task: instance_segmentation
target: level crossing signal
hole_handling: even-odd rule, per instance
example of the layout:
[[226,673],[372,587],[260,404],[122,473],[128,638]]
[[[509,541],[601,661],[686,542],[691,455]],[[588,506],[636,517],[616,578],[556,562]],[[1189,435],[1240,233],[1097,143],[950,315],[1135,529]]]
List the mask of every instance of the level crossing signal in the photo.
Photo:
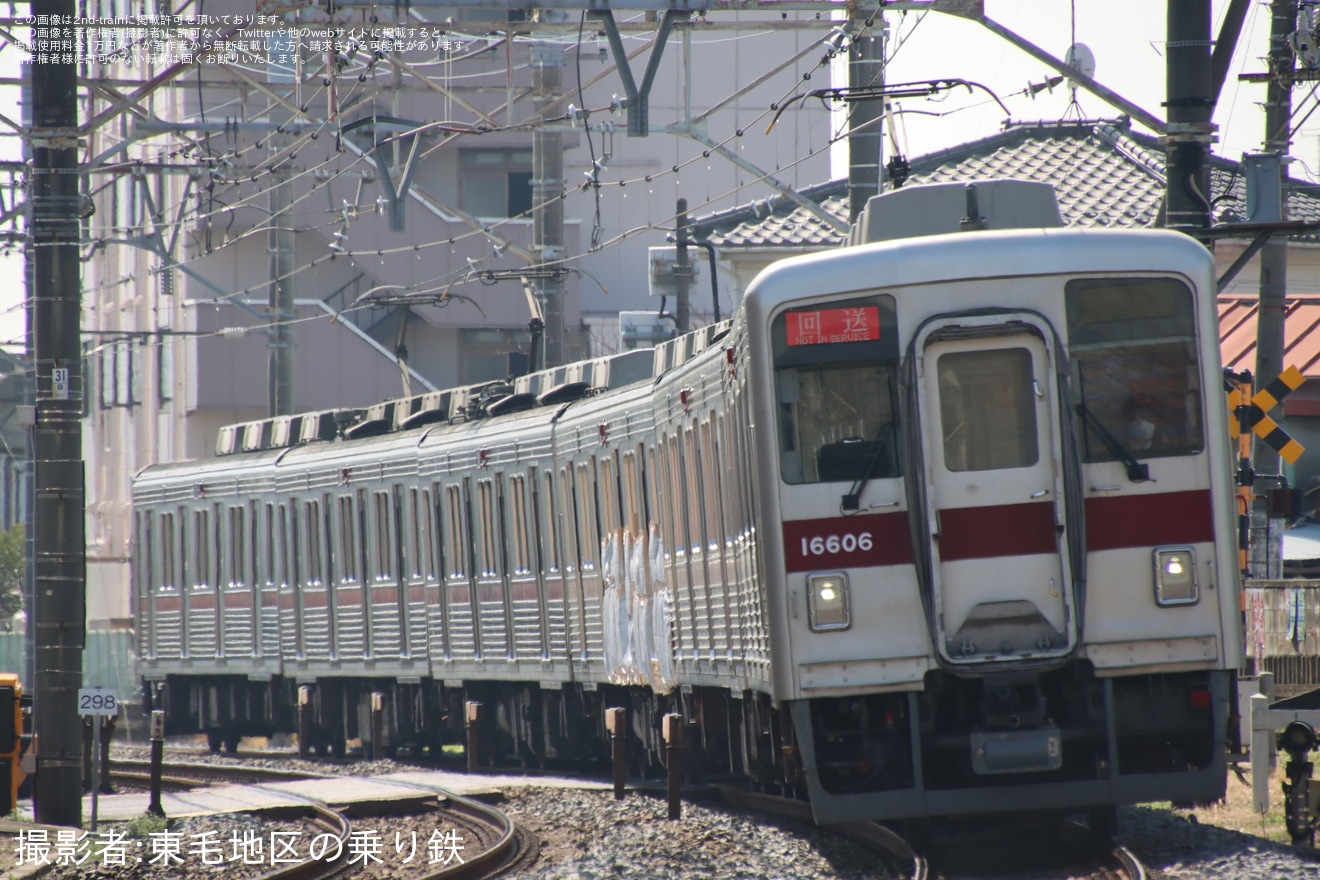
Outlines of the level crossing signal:
[[7,815],[15,809],[18,797],[18,790],[25,776],[21,766],[23,747],[23,716],[21,703],[22,689],[18,675],[10,673],[0,674],[0,815]]
[[1304,451],[1304,447],[1279,426],[1267,413],[1292,391],[1296,390],[1305,380],[1300,371],[1294,366],[1288,368],[1278,377],[1253,395],[1245,402],[1250,386],[1238,386],[1235,382],[1228,391],[1228,405],[1235,418],[1230,419],[1230,437],[1237,440],[1244,431],[1249,431],[1259,437],[1290,464],[1294,464]]

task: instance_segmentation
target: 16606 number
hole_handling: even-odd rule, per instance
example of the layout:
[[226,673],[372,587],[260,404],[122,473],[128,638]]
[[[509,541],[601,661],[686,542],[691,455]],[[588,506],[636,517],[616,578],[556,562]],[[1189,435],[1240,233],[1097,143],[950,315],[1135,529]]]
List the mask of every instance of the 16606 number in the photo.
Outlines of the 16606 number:
[[829,554],[850,553],[857,551],[870,551],[873,546],[873,537],[870,531],[857,534],[847,533],[840,535],[816,536],[801,538],[801,551],[803,556],[821,556]]

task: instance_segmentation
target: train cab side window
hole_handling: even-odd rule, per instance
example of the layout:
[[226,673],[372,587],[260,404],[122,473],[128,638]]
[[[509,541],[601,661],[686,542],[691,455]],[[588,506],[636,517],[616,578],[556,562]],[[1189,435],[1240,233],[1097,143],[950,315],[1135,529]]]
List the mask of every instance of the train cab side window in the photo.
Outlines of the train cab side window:
[[1119,458],[1115,446],[1136,459],[1196,454],[1205,448],[1193,293],[1181,280],[1166,278],[1110,278],[1069,280],[1065,289],[1074,399],[1089,413],[1091,425],[1079,420],[1077,430],[1084,462],[1112,461]]
[[781,476],[787,484],[851,482],[861,478],[883,479],[902,476],[897,398],[897,376],[900,358],[894,299],[886,294],[810,305],[781,312],[771,324]]

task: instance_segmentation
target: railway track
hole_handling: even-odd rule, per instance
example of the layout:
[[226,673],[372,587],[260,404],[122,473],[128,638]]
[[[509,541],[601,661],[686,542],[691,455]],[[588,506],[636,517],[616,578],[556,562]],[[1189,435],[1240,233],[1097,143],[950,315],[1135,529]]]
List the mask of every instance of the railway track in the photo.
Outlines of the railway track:
[[[483,880],[504,875],[513,876],[532,865],[540,848],[536,837],[518,826],[498,808],[472,799],[450,794],[422,810],[440,814],[447,824],[463,832],[465,854],[462,859],[436,868],[418,870],[412,880]],[[260,880],[326,880],[356,870],[349,841],[354,832],[350,815],[371,811],[361,805],[343,809],[309,799],[300,811],[309,821],[339,841],[334,858],[306,859],[262,875]],[[220,784],[257,785],[323,777],[317,773],[227,764],[206,764],[177,761],[162,765],[162,789],[175,791]],[[110,775],[112,781],[147,787],[150,780],[150,761],[115,760]],[[397,806],[415,811],[417,803],[403,802]]]
[[[861,822],[837,826],[838,831],[885,860],[894,870],[897,876],[910,880],[929,880],[930,876],[928,864],[901,835],[877,822]],[[754,792],[731,786],[721,786],[719,790],[726,800],[732,805],[810,824],[814,822],[810,805],[802,801]]]

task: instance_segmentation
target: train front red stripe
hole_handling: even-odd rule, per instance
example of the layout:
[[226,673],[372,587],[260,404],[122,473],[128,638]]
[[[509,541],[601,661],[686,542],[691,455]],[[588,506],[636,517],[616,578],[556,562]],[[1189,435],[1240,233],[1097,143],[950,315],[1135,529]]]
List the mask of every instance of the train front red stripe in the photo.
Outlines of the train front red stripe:
[[1212,497],[1208,490],[1107,497],[1086,498],[1087,548],[1091,551],[1169,544],[1187,544],[1214,541],[1214,531]]
[[1047,501],[994,506],[940,509],[939,514],[939,533],[938,550],[940,559],[944,561],[1055,553],[1057,549],[1053,503]]
[[841,568],[911,564],[913,560],[907,512],[877,514],[783,522],[783,531],[786,572],[793,572]]

